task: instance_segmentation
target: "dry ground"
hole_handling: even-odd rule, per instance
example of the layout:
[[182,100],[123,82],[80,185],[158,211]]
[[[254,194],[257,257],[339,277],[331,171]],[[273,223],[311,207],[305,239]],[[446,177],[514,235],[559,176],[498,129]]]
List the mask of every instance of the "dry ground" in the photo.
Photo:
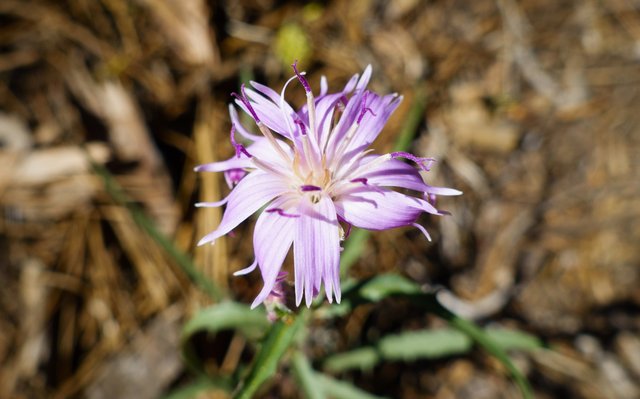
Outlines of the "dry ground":
[[[334,88],[371,63],[375,91],[402,93],[405,100],[374,147],[389,150],[416,95],[427,93],[427,108],[412,150],[440,160],[429,178],[432,184],[457,187],[466,193],[442,203],[454,216],[425,219],[435,240],[430,244],[406,229],[376,234],[352,273],[360,277],[394,269],[426,286],[443,287],[442,299],[451,309],[484,325],[509,326],[536,334],[556,351],[513,355],[541,398],[640,398],[640,82],[640,2],[634,0],[331,1],[326,4],[268,0],[225,1],[183,0],[1,0],[0,7],[0,292],[0,397],[13,398],[152,398],[189,379],[177,350],[180,325],[194,310],[208,303],[160,247],[137,227],[131,215],[111,198],[85,158],[86,152],[111,172],[128,193],[182,249],[193,254],[201,270],[246,303],[260,288],[259,277],[233,278],[229,274],[251,261],[250,229],[244,228],[210,248],[192,249],[199,236],[215,227],[220,216],[216,211],[194,212],[193,201],[217,199],[227,191],[223,181],[216,176],[195,176],[192,165],[231,156],[226,108],[241,79],[252,77],[278,89],[292,72],[286,65],[298,57],[315,87],[323,73]],[[385,364],[369,371],[338,375],[373,393],[401,398],[513,398],[519,395],[498,363],[479,350],[469,356],[429,362]],[[318,325],[311,349],[317,354],[354,348],[389,332],[439,325],[438,321],[390,301],[357,310],[336,324]],[[284,373],[270,391],[271,397],[297,397],[292,380]],[[234,369],[239,361],[232,355],[211,354],[211,371]],[[302,102],[302,90],[290,90],[292,101]]]

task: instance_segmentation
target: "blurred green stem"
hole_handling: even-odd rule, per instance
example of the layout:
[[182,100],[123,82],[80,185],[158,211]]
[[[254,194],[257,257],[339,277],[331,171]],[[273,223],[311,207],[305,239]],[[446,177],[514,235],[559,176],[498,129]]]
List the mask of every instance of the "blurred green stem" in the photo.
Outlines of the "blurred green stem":
[[267,334],[264,342],[251,367],[249,374],[240,387],[238,392],[234,396],[235,399],[251,399],[262,385],[276,373],[279,362],[286,351],[292,344],[304,324],[308,310],[303,308],[298,315],[292,316],[295,320],[282,320],[275,323]]

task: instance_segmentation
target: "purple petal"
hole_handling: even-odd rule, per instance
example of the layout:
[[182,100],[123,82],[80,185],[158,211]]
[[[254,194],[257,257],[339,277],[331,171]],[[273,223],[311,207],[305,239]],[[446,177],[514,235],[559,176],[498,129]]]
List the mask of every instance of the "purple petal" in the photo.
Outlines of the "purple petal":
[[239,158],[235,156],[227,160],[200,165],[199,165],[194,168],[194,171],[199,172],[220,172],[229,170],[234,169],[243,169],[248,168],[253,166],[251,159],[244,157]]
[[221,222],[217,229],[207,235],[199,241],[198,245],[202,245],[213,241],[229,232],[267,203],[288,189],[287,183],[281,177],[260,171],[254,171],[241,180],[237,186],[233,189],[228,198],[228,204],[226,208]]
[[[252,100],[252,105],[256,113],[260,119],[269,129],[282,135],[287,138],[291,138],[289,126],[294,127],[294,122],[292,116],[294,113],[293,109],[289,106],[285,104],[285,110],[284,116],[279,104],[278,104],[271,101],[254,90],[246,89],[247,97]],[[237,101],[238,105],[242,107],[245,112],[248,111],[242,103]],[[285,119],[285,114],[289,119],[289,125]]]
[[321,283],[324,282],[326,297],[332,302],[333,292],[338,303],[341,296],[339,280],[339,256],[340,252],[339,233],[339,226],[333,201],[329,198],[324,196],[315,204],[306,198],[302,200],[298,208],[298,213],[302,216],[297,219],[294,243],[294,258],[296,305],[300,304],[304,292],[305,304],[309,307],[315,294],[319,291]]
[[365,69],[361,77],[360,78],[356,87],[356,90],[364,90],[368,84],[372,74],[372,67],[369,63]]
[[[275,285],[282,265],[292,243],[294,236],[296,222],[297,218],[290,218],[281,216],[276,213],[263,212],[256,223],[253,242],[256,259],[260,268],[264,284],[263,288],[250,307],[254,308],[263,302],[272,291]],[[281,199],[277,199],[271,204],[274,206],[280,206],[285,202]]]
[[240,121],[238,115],[237,111],[233,104],[229,104],[229,110],[230,118],[232,123],[235,127],[238,132],[245,138],[251,141],[261,140],[263,136],[250,133],[243,125]]
[[278,104],[279,104],[280,98],[280,94],[278,93],[274,90],[269,87],[258,82],[252,81],[250,81],[251,86],[253,86],[256,90],[264,95],[270,99],[273,103]]
[[326,76],[322,75],[320,81],[320,92],[319,96],[325,96],[328,90],[328,84]]
[[[417,169],[411,165],[399,160],[392,159],[379,164],[366,172],[362,177],[366,178],[369,184],[373,184],[381,186],[406,188],[412,190],[423,192],[429,187],[423,180]],[[379,156],[370,156],[365,158],[363,164],[377,158]]]
[[257,258],[256,258],[253,263],[249,266],[233,273],[234,276],[240,276],[245,275],[252,272],[257,266],[258,262]]
[[454,196],[461,195],[464,193],[463,192],[452,188],[442,187],[436,187],[427,185],[427,189],[423,191],[429,194],[432,194],[446,196]]
[[417,218],[425,209],[427,204],[437,212],[438,211],[425,201],[386,189],[370,190],[365,186],[341,196],[335,203],[337,214],[346,221],[354,226],[371,230],[382,230],[404,226],[414,223]]
[[389,118],[402,101],[403,97],[395,95],[378,96],[374,92],[368,95],[366,106],[372,110],[373,115],[367,114],[362,120],[358,131],[350,142],[346,150],[357,149],[361,150],[370,145],[378,136],[386,124]]

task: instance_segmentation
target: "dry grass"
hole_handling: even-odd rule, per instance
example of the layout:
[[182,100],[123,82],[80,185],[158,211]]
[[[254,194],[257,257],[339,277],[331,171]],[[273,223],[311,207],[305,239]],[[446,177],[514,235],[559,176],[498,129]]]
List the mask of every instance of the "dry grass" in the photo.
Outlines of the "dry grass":
[[[461,188],[466,194],[442,204],[455,216],[429,221],[435,244],[422,243],[411,231],[391,231],[376,235],[353,272],[364,277],[382,270],[398,270],[421,283],[444,287],[442,301],[463,315],[484,322],[517,327],[539,335],[559,350],[516,359],[530,371],[538,397],[631,398],[640,396],[640,290],[640,112],[640,3],[634,1],[483,0],[479,1],[335,1],[326,5],[271,1],[125,0],[3,0],[0,4],[0,249],[0,397],[121,397],[154,398],[185,375],[177,350],[180,324],[196,309],[208,303],[170,258],[105,191],[84,155],[107,167],[129,195],[182,250],[192,252],[201,271],[237,297],[248,302],[260,285],[256,277],[232,279],[229,275],[252,260],[247,227],[211,247],[193,250],[196,239],[214,228],[222,216],[215,209],[193,211],[192,202],[221,198],[228,190],[219,176],[193,174],[192,166],[229,156],[227,104],[241,77],[253,73],[257,79],[278,88],[289,74],[287,54],[300,52],[314,84],[322,73],[338,85],[370,62],[374,68],[373,89],[401,93],[406,98],[375,147],[389,148],[418,88],[429,93],[428,110],[413,150],[440,160],[429,182]],[[481,355],[425,364],[391,365],[340,377],[392,397],[517,397],[499,365]],[[382,333],[438,323],[388,303],[359,309],[337,326],[319,326],[319,338],[336,338],[319,352],[351,348]],[[235,338],[224,360],[211,366],[228,372],[237,367],[244,343]],[[297,396],[284,376],[276,395]],[[292,45],[287,32],[300,32]],[[303,95],[291,90],[294,101]]]

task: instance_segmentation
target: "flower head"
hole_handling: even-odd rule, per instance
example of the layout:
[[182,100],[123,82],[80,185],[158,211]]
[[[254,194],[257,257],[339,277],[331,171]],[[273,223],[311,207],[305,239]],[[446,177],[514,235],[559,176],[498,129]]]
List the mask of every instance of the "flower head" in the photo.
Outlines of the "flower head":
[[[253,135],[240,123],[236,109],[232,104],[229,109],[232,123],[231,138],[236,154],[231,159],[198,166],[195,171],[223,172],[232,190],[226,198],[217,202],[195,204],[199,206],[226,206],[222,220],[217,229],[204,237],[198,245],[210,243],[229,232],[254,213],[266,206],[256,222],[253,240],[255,259],[254,264],[234,274],[246,274],[259,267],[265,285],[251,306],[257,306],[270,296],[282,278],[281,267],[288,252],[293,247],[296,306],[304,299],[308,307],[323,285],[327,300],[340,302],[341,294],[339,276],[340,244],[353,226],[371,230],[381,230],[412,225],[430,237],[424,228],[415,221],[424,212],[437,215],[446,214],[433,206],[435,195],[460,195],[460,190],[429,186],[423,180],[418,170],[428,171],[435,160],[423,158],[404,152],[375,155],[368,149],[402,99],[399,95],[379,95],[366,89],[371,73],[371,66],[367,67],[361,77],[355,74],[340,92],[328,93],[326,79],[322,78],[320,94],[315,98],[308,82],[293,63],[294,75],[279,93],[259,83],[251,82],[253,89],[242,86],[240,94],[234,94],[236,104],[255,121],[261,135]],[[286,88],[295,79],[299,80],[306,92],[307,104],[297,111],[284,100]],[[246,147],[235,140],[236,132],[251,144]],[[415,195],[400,193],[392,188],[411,190]]]

